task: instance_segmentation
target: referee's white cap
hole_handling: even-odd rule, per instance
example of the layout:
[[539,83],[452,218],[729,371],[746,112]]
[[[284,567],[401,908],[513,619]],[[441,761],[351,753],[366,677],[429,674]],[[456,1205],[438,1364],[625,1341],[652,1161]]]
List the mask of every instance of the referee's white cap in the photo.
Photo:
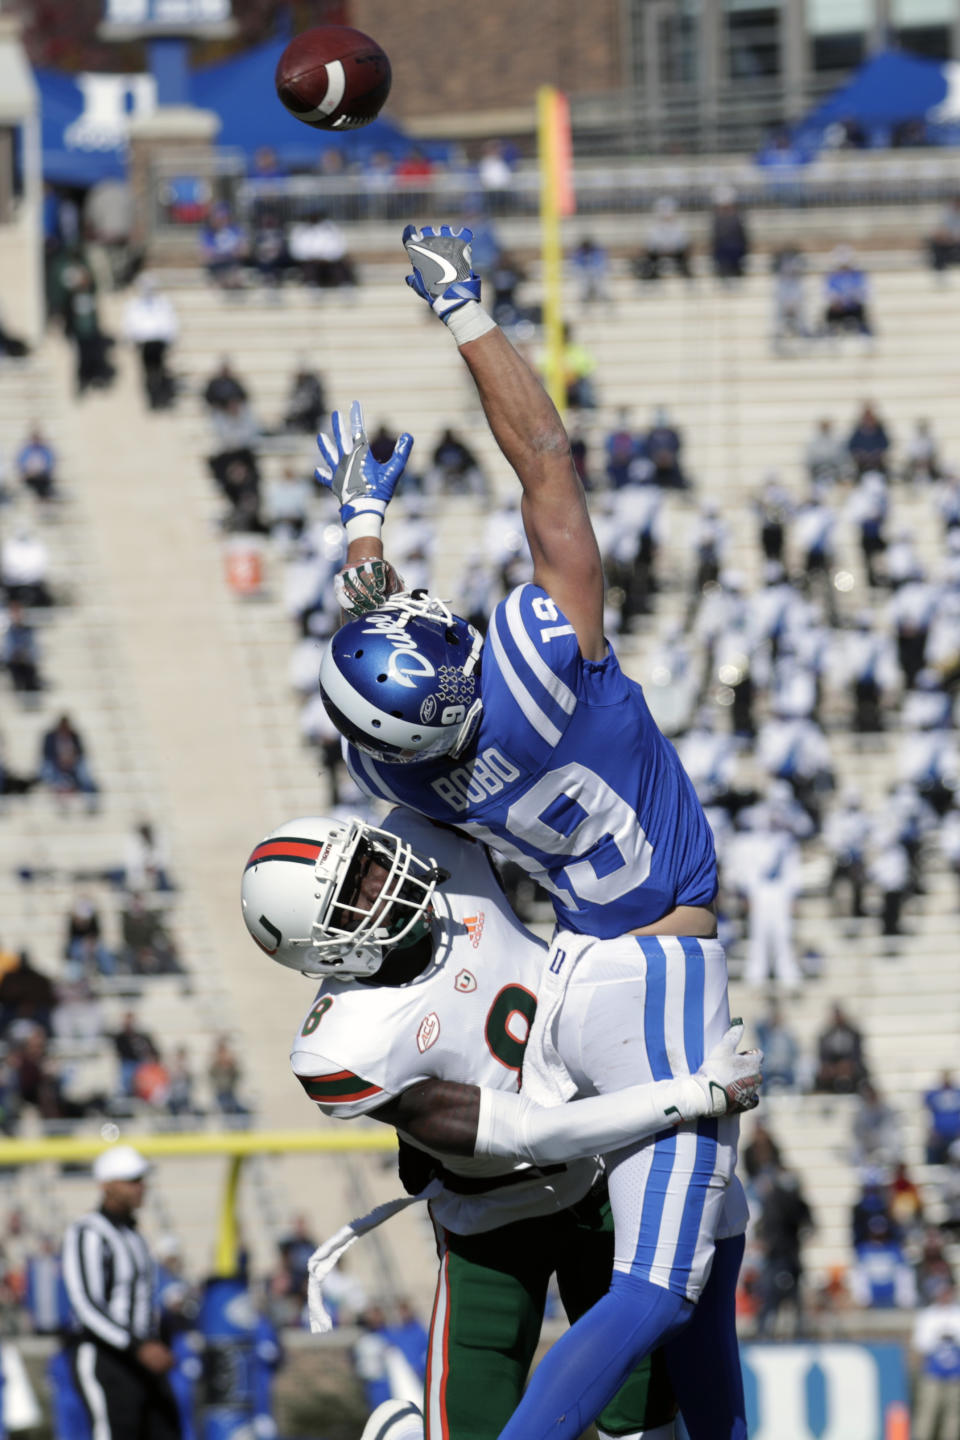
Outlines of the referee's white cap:
[[93,1164],[93,1176],[98,1183],[105,1184],[114,1181],[131,1181],[143,1178],[151,1168],[148,1160],[134,1148],[128,1145],[116,1145],[98,1155]]

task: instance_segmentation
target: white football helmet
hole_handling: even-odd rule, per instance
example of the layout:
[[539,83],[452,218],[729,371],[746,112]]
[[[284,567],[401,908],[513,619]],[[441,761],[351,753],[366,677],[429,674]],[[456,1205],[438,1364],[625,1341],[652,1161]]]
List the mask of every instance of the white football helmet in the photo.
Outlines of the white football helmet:
[[[417,939],[428,930],[433,892],[446,874],[433,860],[421,857],[401,838],[357,819],[343,821],[322,817],[306,817],[285,823],[254,848],[246,864],[242,884],[242,907],[245,924],[257,945],[279,963],[314,978],[325,977],[348,979],[376,974],[383,962],[386,950]],[[359,903],[360,889],[371,863],[381,865],[388,873],[371,909]]]

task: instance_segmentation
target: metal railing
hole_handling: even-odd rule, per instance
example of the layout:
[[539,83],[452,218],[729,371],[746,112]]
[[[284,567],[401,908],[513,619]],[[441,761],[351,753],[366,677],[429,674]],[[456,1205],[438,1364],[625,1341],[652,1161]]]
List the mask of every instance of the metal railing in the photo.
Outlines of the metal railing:
[[[574,180],[578,216],[632,214],[650,210],[658,197],[670,194],[685,211],[701,211],[713,205],[718,187],[731,186],[746,207],[793,208],[904,206],[943,201],[960,193],[960,158],[949,151],[920,150],[879,153],[849,151],[829,152],[804,168],[771,171],[757,166],[749,157],[718,157],[577,164]],[[539,175],[530,162],[515,169],[508,189],[484,192],[473,173],[441,169],[429,176],[386,186],[363,175],[297,175],[263,181],[247,177],[241,155],[222,151],[206,172],[175,175],[171,169],[154,171],[153,212],[156,233],[198,234],[214,201],[224,203],[238,221],[254,229],[268,212],[285,226],[325,216],[350,227],[435,217],[504,220],[536,217],[539,200]]]

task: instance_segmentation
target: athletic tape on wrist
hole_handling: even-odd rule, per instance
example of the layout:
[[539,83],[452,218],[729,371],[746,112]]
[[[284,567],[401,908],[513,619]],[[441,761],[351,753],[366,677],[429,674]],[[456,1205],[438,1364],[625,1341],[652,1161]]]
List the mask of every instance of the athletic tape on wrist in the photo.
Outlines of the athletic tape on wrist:
[[346,522],[344,527],[348,543],[361,538],[380,538],[382,534],[383,517],[373,511],[365,511],[355,516]]
[[478,302],[470,300],[452,312],[446,319],[447,327],[453,335],[458,346],[465,344],[478,338],[497,327],[496,322]]

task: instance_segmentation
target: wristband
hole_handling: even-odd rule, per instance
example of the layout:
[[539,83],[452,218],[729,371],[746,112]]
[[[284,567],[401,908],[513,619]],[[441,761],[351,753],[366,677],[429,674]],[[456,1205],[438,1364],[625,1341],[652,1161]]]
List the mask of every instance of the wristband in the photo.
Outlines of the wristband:
[[484,308],[476,301],[468,301],[443,319],[459,347],[479,338],[493,329],[498,328],[496,322]]
[[380,539],[382,534],[383,517],[375,511],[363,511],[346,521],[344,527],[348,544],[358,539],[365,538],[371,538]]

